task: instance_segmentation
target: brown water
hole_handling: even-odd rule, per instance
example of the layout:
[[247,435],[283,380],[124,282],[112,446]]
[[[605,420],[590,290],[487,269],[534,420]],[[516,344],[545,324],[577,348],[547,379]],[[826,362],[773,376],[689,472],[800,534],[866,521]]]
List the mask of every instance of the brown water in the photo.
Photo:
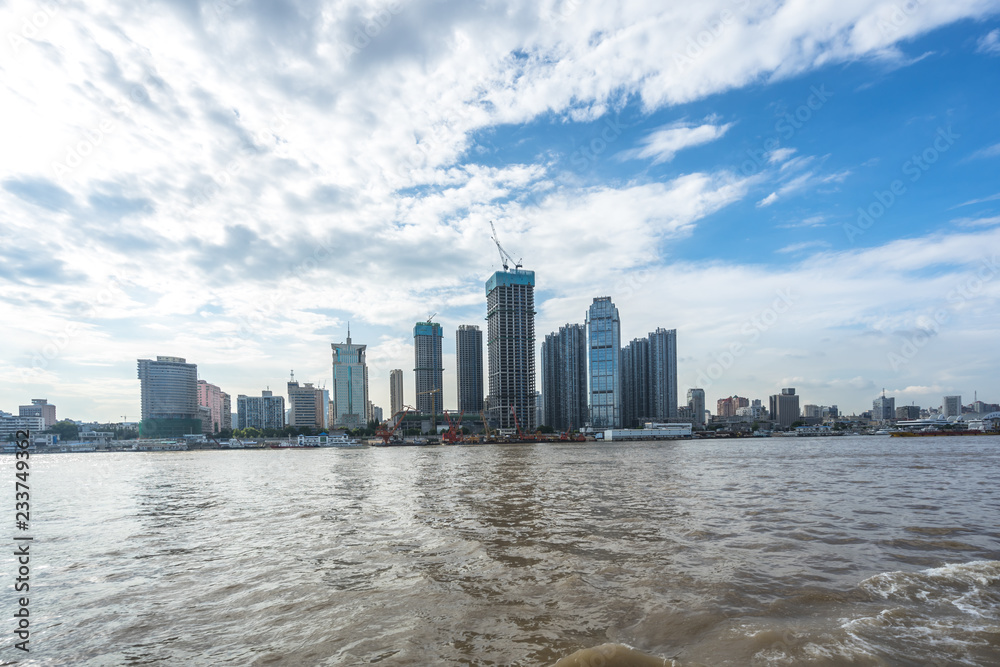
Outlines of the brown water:
[[[905,665],[1000,664],[1000,438],[846,437],[645,443],[516,445],[334,450],[49,455],[33,457],[32,652],[27,656],[5,644],[0,656],[26,664],[485,665]],[[13,479],[13,458],[2,457],[3,474]],[[3,558],[8,583],[15,564],[9,554]],[[4,503],[4,519],[12,526],[12,503]]]

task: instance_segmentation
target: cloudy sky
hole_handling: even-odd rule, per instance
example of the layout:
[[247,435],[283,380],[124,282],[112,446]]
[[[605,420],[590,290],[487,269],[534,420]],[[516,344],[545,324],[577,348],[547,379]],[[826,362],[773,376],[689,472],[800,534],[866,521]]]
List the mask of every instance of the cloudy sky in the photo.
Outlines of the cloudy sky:
[[0,1],[0,242],[0,410],[46,396],[64,418],[114,420],[140,415],[136,359],[174,354],[198,364],[200,376],[234,395],[283,388],[288,375],[330,386],[330,343],[352,337],[368,346],[373,401],[387,406],[389,370],[403,368],[408,401],[413,399],[412,323],[434,313],[445,328],[445,406],[455,406],[454,332],[459,323],[485,324],[484,280],[500,265],[488,228],[493,219],[503,244],[536,273],[537,339],[567,322],[581,322],[594,296],[611,296],[621,312],[623,341],[662,327],[678,329],[679,389],[703,385],[709,402],[731,394],[760,398],[795,385],[803,401],[861,412],[884,387],[897,403],[939,406],[944,393],[1000,402],[1000,91],[1000,0],[601,2],[587,0],[340,2],[221,0],[128,3]]

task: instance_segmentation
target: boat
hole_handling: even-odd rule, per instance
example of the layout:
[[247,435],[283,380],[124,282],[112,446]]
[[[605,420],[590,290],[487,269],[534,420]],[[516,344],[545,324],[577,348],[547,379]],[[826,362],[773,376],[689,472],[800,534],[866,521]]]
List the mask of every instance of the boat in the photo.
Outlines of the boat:
[[331,436],[326,439],[325,443],[321,442],[320,447],[353,448],[363,448],[368,446],[365,443],[342,434],[342,435]]

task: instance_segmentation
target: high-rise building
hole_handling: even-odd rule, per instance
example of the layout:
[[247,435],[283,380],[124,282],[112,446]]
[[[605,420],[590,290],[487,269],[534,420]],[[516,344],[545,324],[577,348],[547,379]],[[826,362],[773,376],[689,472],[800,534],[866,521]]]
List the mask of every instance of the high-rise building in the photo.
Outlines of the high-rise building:
[[486,281],[487,311],[487,337],[489,384],[489,410],[491,421],[503,430],[514,430],[516,421],[524,431],[533,431],[536,425],[535,406],[535,387],[534,272],[516,268],[512,271],[497,271]]
[[568,324],[545,337],[541,347],[541,369],[542,399],[545,424],[559,431],[582,428],[588,421],[586,327],[579,324]]
[[352,343],[349,327],[346,343],[331,343],[333,359],[333,391],[331,407],[332,421],[331,427],[359,428],[366,426],[368,419],[367,410],[368,400],[368,382],[366,358],[366,345],[357,345]]
[[56,423],[56,406],[48,404],[47,399],[31,399],[31,405],[26,405],[19,406],[19,416],[24,417],[41,417],[44,422],[44,428],[47,429]]
[[416,409],[419,414],[435,415],[443,413],[443,365],[442,350],[443,332],[440,324],[429,321],[416,323],[413,332],[414,336]]
[[251,397],[244,395],[238,395],[237,400],[238,411],[237,428],[283,429],[285,425],[285,402],[283,396],[274,396],[271,391],[265,389],[260,397]]
[[232,430],[232,406],[231,397],[228,393],[222,392],[222,418],[220,426],[220,430]]
[[703,388],[690,388],[687,392],[687,404],[691,412],[692,425],[704,427],[706,425],[705,410],[705,393]]
[[588,396],[590,425],[597,429],[620,428],[622,423],[621,406],[621,362],[620,319],[618,310],[613,303],[610,297],[596,297],[586,315],[588,362]]
[[[650,359],[650,407],[653,414],[649,415],[656,421],[666,421],[677,416],[678,399],[677,382],[676,329],[668,330],[660,328],[649,335]],[[695,419],[704,425],[704,416],[695,414]],[[702,414],[704,410],[704,398],[702,398]]]
[[650,373],[649,338],[636,338],[621,350],[622,424],[623,428],[640,428],[652,415],[650,403]]
[[197,383],[198,397],[198,403],[200,407],[208,408],[208,416],[207,423],[203,419],[202,432],[206,434],[216,433],[224,428],[228,428],[223,418],[223,393],[219,387],[204,380],[199,379]]
[[140,434],[144,437],[176,437],[181,435],[203,433],[198,407],[197,366],[186,362],[184,358],[165,356],[157,356],[156,360],[137,359],[138,378],[141,384],[141,413]]
[[459,411],[472,415],[477,415],[484,408],[483,403],[484,395],[483,370],[482,333],[478,326],[472,325],[460,325],[456,333],[457,394]]
[[799,397],[795,393],[795,388],[783,388],[781,394],[771,395],[769,398],[769,410],[771,420],[780,425],[785,427],[789,426],[800,418]]
[[822,418],[822,407],[818,405],[812,404],[807,404],[802,407],[802,417],[807,418]]
[[895,409],[895,416],[897,420],[915,420],[920,418],[921,411],[919,407],[920,406],[911,405],[907,406],[900,406]]
[[288,425],[297,428],[309,427],[319,430],[323,429],[326,419],[323,413],[323,390],[315,387],[312,383],[301,384],[293,379],[287,383],[288,406],[289,410]]
[[394,416],[403,410],[404,403],[403,392],[403,373],[401,369],[394,369],[390,371],[390,400],[391,416]]
[[944,396],[943,415],[946,417],[961,416],[962,410],[961,395],[957,395],[955,396]]
[[872,419],[876,421],[885,421],[895,419],[895,401],[894,397],[886,397],[883,390],[883,395],[873,400]]

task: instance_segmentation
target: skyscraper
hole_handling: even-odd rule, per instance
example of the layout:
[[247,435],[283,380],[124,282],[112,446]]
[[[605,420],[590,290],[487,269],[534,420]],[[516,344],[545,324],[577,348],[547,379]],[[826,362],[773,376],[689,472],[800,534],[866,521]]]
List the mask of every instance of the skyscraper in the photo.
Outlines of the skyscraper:
[[690,388],[687,393],[687,403],[691,413],[692,424],[695,425],[705,426],[706,422],[705,413],[705,393],[703,388]]
[[534,272],[516,268],[512,271],[497,271],[486,281],[487,309],[487,339],[490,405],[489,409],[491,420],[502,429],[515,429],[512,407],[522,430],[533,431],[536,425],[535,412],[535,393]]
[[627,428],[641,428],[643,421],[652,416],[650,404],[650,347],[648,338],[636,338],[621,350],[622,402],[622,427]]
[[483,410],[484,389],[483,374],[482,333],[478,326],[472,325],[460,325],[456,332],[456,351],[458,406],[459,411],[469,414],[477,414]]
[[783,388],[781,394],[771,395],[769,398],[769,408],[771,420],[780,425],[786,427],[798,420],[800,416],[799,401],[799,396],[795,395],[795,388]]
[[368,419],[367,410],[368,400],[368,383],[366,359],[366,345],[357,345],[352,343],[349,327],[346,343],[332,343],[333,369],[333,381],[331,406],[332,422],[331,427],[357,428],[366,426]]
[[187,363],[184,358],[165,356],[157,356],[156,360],[137,359],[138,377],[141,383],[141,415],[140,434],[144,437],[171,437],[202,432],[201,421],[198,417],[197,365]]
[[557,430],[578,429],[584,426],[588,420],[586,327],[579,324],[566,324],[557,331],[546,336],[541,347],[541,375],[543,410],[546,424]]
[[403,409],[404,402],[403,393],[403,373],[401,369],[394,369],[390,371],[390,406],[391,412],[390,416],[393,417]]
[[886,397],[884,391],[882,395],[873,401],[872,419],[876,421],[885,421],[895,419],[895,401],[894,397]]
[[614,305],[610,297],[599,297],[594,299],[586,315],[587,344],[588,354],[588,391],[589,419],[591,426],[597,429],[619,428],[621,424],[620,324],[619,311]]
[[[657,328],[655,332],[649,334],[650,374],[650,417],[657,421],[665,421],[676,417],[678,403],[677,382],[676,329]],[[704,424],[704,416],[696,416],[698,423]],[[704,399],[702,399],[702,413],[704,408]]]
[[943,406],[943,415],[946,417],[961,416],[962,412],[962,408],[961,395],[955,396],[945,396]]
[[442,346],[443,335],[441,324],[429,321],[416,323],[413,331],[415,362],[416,409],[420,414],[434,415],[442,413],[443,371]]

